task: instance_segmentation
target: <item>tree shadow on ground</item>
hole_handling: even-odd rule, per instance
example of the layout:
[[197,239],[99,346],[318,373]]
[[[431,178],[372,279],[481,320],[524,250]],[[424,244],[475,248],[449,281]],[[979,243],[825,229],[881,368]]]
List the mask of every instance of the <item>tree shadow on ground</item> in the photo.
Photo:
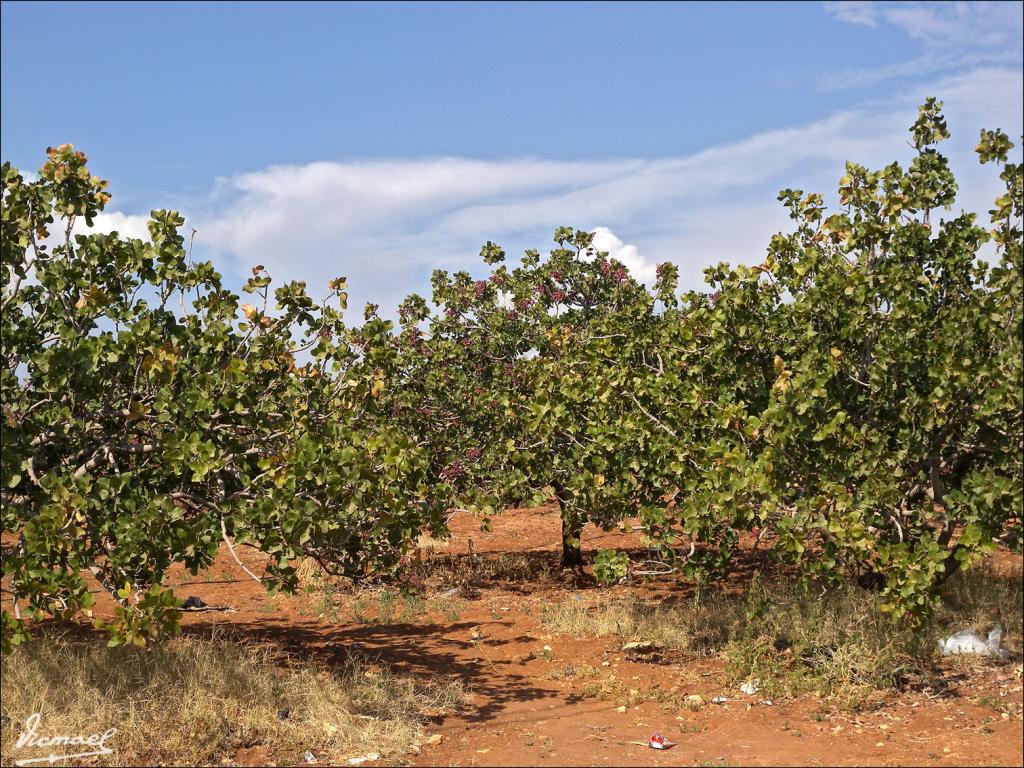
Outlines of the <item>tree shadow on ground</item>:
[[[449,587],[468,586],[476,589],[499,588],[522,595],[553,587],[569,587],[575,590],[589,591],[607,588],[595,579],[589,569],[566,569],[561,566],[558,552],[553,550],[531,550],[525,551],[473,553],[462,552],[433,554],[399,573],[397,583],[404,583],[433,592]],[[699,585],[680,571],[686,559],[671,561],[658,558],[649,547],[635,546],[618,546],[618,551],[625,553],[635,567],[646,564],[649,570],[666,569],[666,573],[632,577],[623,585],[674,593],[672,599],[687,599],[698,589],[715,589],[725,593],[745,593],[755,577],[769,578],[784,577],[795,571],[794,567],[774,562],[769,547],[738,547],[730,563],[728,573]],[[585,564],[589,566],[598,550],[592,546],[584,547]],[[705,550],[699,546],[695,552],[702,554]]]
[[[475,721],[494,720],[509,703],[558,698],[559,692],[533,686],[529,674],[512,671],[513,663],[507,660],[493,661],[474,651],[473,642],[450,637],[453,633],[469,638],[472,627],[480,627],[486,631],[489,625],[512,625],[509,621],[413,624],[409,623],[372,624],[329,628],[315,621],[283,617],[262,619],[258,622],[232,621],[230,625],[195,623],[183,629],[184,634],[205,638],[213,632],[237,640],[268,644],[287,657],[309,660],[330,669],[342,669],[354,658],[365,662],[385,664],[396,672],[428,680],[458,678],[480,701],[475,713],[461,713],[465,719]],[[488,639],[487,646],[504,645],[507,641]]]

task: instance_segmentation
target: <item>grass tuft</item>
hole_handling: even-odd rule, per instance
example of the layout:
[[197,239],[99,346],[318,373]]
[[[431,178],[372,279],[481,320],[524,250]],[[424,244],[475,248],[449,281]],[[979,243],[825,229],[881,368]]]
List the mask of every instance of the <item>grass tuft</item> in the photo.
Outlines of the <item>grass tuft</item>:
[[114,765],[154,763],[209,764],[233,758],[238,748],[263,747],[267,758],[298,765],[307,749],[326,763],[373,751],[392,759],[416,748],[428,711],[431,715],[460,709],[465,698],[460,682],[450,681],[428,685],[352,659],[342,669],[330,670],[312,664],[281,661],[271,648],[221,639],[177,638],[150,648],[108,648],[101,642],[53,635],[40,637],[2,657],[3,694],[2,762],[48,755],[49,749],[14,748],[23,723],[34,712],[40,713],[39,735],[101,733],[114,726],[118,733],[106,743],[115,753],[99,760]]
[[[1004,629],[1003,647],[1019,658],[1022,638],[1022,591],[1020,573],[1000,574],[978,569],[955,575],[945,587],[941,605],[924,627],[916,630],[892,620],[880,610],[879,595],[852,585],[823,593],[792,583],[763,584],[756,578],[745,595],[708,595],[704,592],[687,601],[665,604],[649,603],[633,597],[619,600],[577,596],[546,607],[541,620],[553,631],[580,637],[615,637],[621,642],[652,641],[667,651],[694,656],[718,654],[725,658],[728,681],[736,685],[748,680],[759,679],[762,696],[791,697],[813,690],[847,709],[864,706],[880,691],[916,686],[941,685],[937,640],[966,626],[984,633],[998,622]],[[993,663],[990,659],[965,657],[944,660],[943,664],[960,666]]]
[[742,601],[699,596],[685,602],[668,605],[645,601],[635,596],[609,601],[604,595],[585,596],[577,595],[564,601],[546,606],[542,614],[542,622],[554,631],[579,637],[617,637],[623,644],[635,641],[650,641],[669,651],[681,651],[696,655],[706,655],[719,651],[729,637],[732,626],[743,614]]
[[438,589],[455,586],[468,587],[481,587],[502,584],[510,586],[524,584],[533,586],[540,582],[548,582],[554,579],[559,572],[556,556],[546,553],[459,554],[441,553],[424,558],[410,567],[405,575],[427,586]]

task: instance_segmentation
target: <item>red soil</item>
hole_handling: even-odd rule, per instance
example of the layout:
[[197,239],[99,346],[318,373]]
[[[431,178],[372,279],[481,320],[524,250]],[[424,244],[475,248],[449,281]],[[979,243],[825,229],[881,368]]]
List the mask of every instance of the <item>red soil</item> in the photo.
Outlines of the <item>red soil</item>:
[[[853,716],[812,695],[767,705],[724,684],[721,659],[682,660],[671,664],[634,663],[624,659],[614,638],[583,640],[551,634],[538,620],[543,605],[595,587],[561,581],[557,570],[558,514],[552,509],[520,510],[495,518],[492,532],[483,533],[475,519],[459,515],[452,522],[453,538],[431,557],[519,553],[548,563],[548,579],[482,585],[477,594],[463,599],[458,619],[430,611],[390,623],[352,623],[353,594],[337,596],[338,607],[324,615],[323,594],[271,597],[239,570],[225,550],[208,572],[193,577],[177,568],[168,577],[180,598],[194,594],[210,605],[233,605],[237,613],[185,613],[183,624],[187,632],[205,633],[214,628],[275,643],[282,649],[336,665],[351,651],[380,660],[406,673],[460,677],[472,693],[473,711],[437,719],[429,730],[443,739],[411,757],[414,765],[1017,765],[1023,764],[1020,661],[974,665],[966,674],[962,665],[949,665],[945,690],[886,694],[876,710]],[[727,705],[708,704],[698,711],[674,709],[649,701],[617,711],[627,701],[584,698],[577,693],[586,680],[559,679],[552,674],[569,665],[585,665],[614,674],[627,690],[654,691],[729,697]],[[661,577],[648,584],[613,588],[612,594],[677,595],[690,587],[678,577]],[[583,538],[584,550],[640,545],[635,535],[587,530]],[[641,745],[656,731],[678,745],[659,752]],[[257,765],[265,759],[260,750],[246,750],[235,756],[238,762]],[[265,556],[242,548],[239,555],[258,573]],[[763,568],[763,561],[747,553],[736,583],[744,581],[744,569]],[[1003,552],[998,564],[1019,570],[1022,558]],[[551,659],[528,657],[546,644],[551,647]],[[1005,718],[992,702],[1015,712]],[[473,641],[473,628],[483,631],[483,640]]]

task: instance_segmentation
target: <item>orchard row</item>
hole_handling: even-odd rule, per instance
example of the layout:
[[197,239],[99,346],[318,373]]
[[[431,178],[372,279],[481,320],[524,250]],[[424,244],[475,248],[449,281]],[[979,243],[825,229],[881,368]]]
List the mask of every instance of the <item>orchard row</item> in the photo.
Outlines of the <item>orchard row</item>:
[[[770,532],[773,555],[828,583],[853,578],[882,590],[888,611],[912,621],[927,615],[944,578],[984,556],[999,540],[1020,547],[1022,507],[1022,173],[1002,132],[981,131],[980,160],[995,164],[1007,190],[989,214],[952,213],[958,185],[936,145],[948,135],[939,102],[928,100],[911,129],[914,158],[873,171],[850,162],[839,184],[840,209],[827,211],[821,195],[786,189],[780,196],[793,221],[792,231],[773,236],[759,265],[708,268],[706,291],[679,292],[676,267],[662,263],[650,289],[632,278],[624,265],[593,249],[591,234],[561,227],[549,254],[529,250],[513,267],[500,247],[488,241],[481,251],[485,274],[434,272],[431,301],[414,294],[401,304],[397,326],[368,306],[361,324],[345,323],[346,283],[339,277],[317,301],[296,281],[275,288],[260,266],[236,296],[209,263],[192,262],[177,212],[153,211],[149,243],[112,234],[72,235],[75,222],[90,224],[111,197],[70,144],[52,149],[34,182],[3,164],[2,298],[3,643],[26,639],[24,620],[89,612],[94,601],[83,574],[91,572],[119,603],[111,641],[141,644],[177,627],[177,598],[160,583],[172,562],[196,570],[210,564],[220,546],[253,546],[271,556],[264,578],[272,588],[295,588],[295,561],[310,556],[333,574],[378,579],[395,572],[424,529],[441,536],[452,509],[468,509],[486,521],[506,507],[556,500],[562,515],[562,565],[581,567],[580,533],[587,522],[609,529],[633,517],[665,559],[697,579],[726,575],[742,531]],[[609,582],[627,573],[625,556],[601,552],[594,573]],[[990,267],[977,254],[990,241],[997,259]]]

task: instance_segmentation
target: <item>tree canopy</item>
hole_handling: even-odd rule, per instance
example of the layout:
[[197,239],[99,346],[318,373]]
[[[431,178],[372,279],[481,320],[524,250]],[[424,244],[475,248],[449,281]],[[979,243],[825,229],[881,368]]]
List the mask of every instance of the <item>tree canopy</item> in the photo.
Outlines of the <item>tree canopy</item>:
[[[2,273],[2,505],[5,644],[26,638],[24,620],[89,612],[94,601],[83,574],[91,572],[119,605],[110,641],[143,643],[177,627],[179,601],[161,582],[172,562],[197,570],[210,564],[220,545],[256,547],[270,557],[261,579],[272,589],[295,587],[295,559],[310,556],[331,572],[359,579],[392,574],[424,528],[442,534],[451,510],[466,509],[487,521],[510,506],[556,499],[562,518],[562,564],[582,567],[581,532],[587,522],[609,529],[637,517],[649,544],[696,578],[726,572],[743,531],[769,531],[775,556],[800,565],[804,575],[828,581],[851,578],[883,591],[893,615],[913,620],[927,614],[945,577],[981,558],[999,540],[1020,548],[1024,406],[1022,402],[1022,167],[1008,160],[1013,144],[1000,131],[981,131],[979,159],[997,166],[1006,191],[984,219],[973,213],[937,217],[955,203],[957,184],[937,146],[948,134],[940,103],[930,98],[911,129],[914,158],[873,171],[850,162],[838,186],[839,208],[829,212],[820,193],[781,192],[795,227],[773,237],[760,264],[709,267],[706,290],[679,293],[675,265],[659,264],[655,285],[645,288],[583,231],[560,227],[550,254],[528,251],[513,268],[494,242],[480,250],[488,274],[434,272],[431,302],[414,294],[401,304],[397,327],[368,305],[361,324],[346,322],[346,281],[339,277],[314,301],[300,281],[273,286],[260,265],[236,295],[209,262],[194,261],[177,211],[153,211],[147,241],[110,234],[76,234],[110,202],[107,183],[89,172],[85,155],[68,145],[50,149],[36,181],[3,164]],[[624,555],[600,554],[594,573],[607,582],[626,575]]]

